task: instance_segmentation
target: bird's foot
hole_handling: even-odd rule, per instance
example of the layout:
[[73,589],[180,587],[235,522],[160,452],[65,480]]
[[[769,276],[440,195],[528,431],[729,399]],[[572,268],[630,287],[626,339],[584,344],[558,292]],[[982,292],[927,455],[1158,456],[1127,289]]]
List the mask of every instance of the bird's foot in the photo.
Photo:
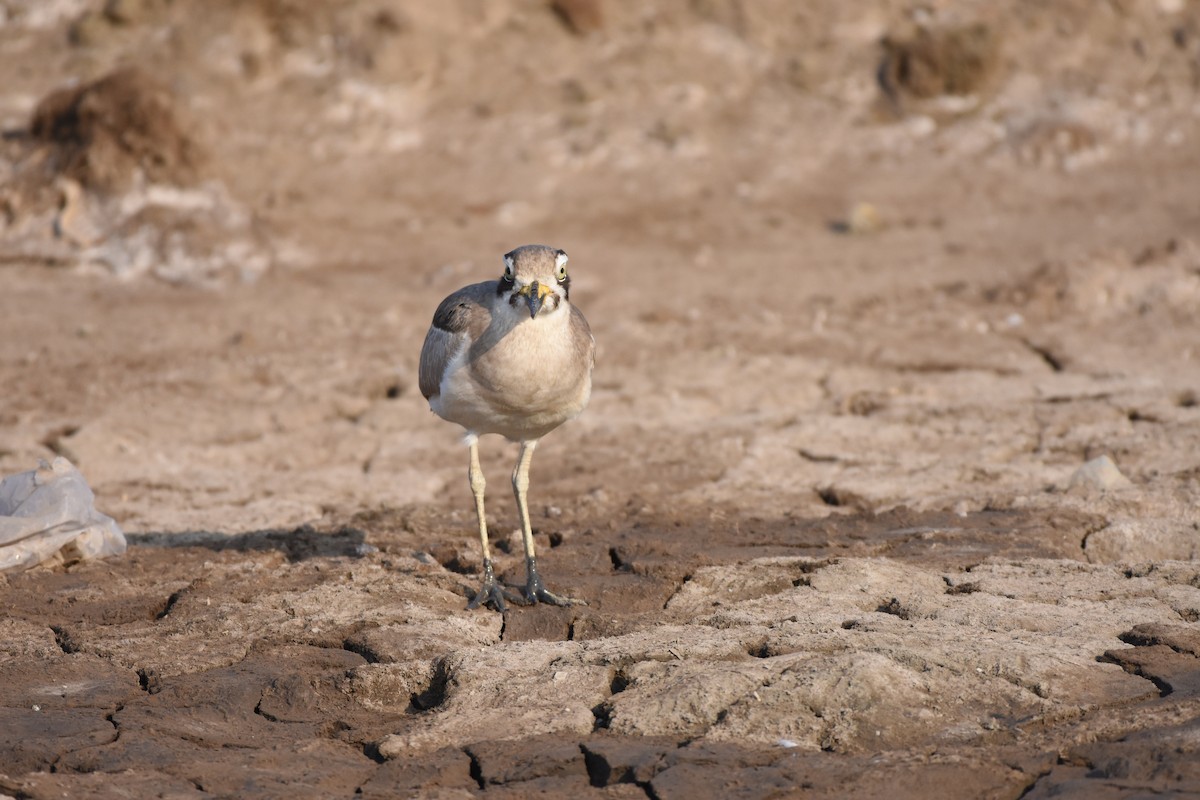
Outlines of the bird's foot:
[[526,605],[535,605],[540,602],[556,606],[587,605],[584,601],[552,593],[545,588],[537,571],[534,559],[527,559],[527,581],[524,600]]
[[542,587],[532,590],[527,587],[525,597],[526,604],[534,605],[540,602],[550,605],[565,607],[569,606],[586,605],[585,601],[561,595],[557,595]]
[[474,597],[468,604],[468,609],[490,606],[499,612],[504,613],[506,609],[505,599],[519,604],[523,604],[523,599],[518,595],[506,589],[496,580],[490,560],[485,560],[483,582],[481,587]]

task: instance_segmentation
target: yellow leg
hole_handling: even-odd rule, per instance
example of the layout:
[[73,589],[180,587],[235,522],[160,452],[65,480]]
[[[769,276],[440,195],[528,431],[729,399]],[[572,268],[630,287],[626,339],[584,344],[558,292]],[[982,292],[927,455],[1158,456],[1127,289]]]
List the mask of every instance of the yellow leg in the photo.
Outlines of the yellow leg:
[[556,595],[545,589],[536,568],[536,556],[527,501],[527,492],[529,484],[529,470],[534,450],[538,440],[523,441],[516,467],[513,472],[512,483],[521,523],[527,570],[526,601],[532,604],[540,602],[561,606],[578,604],[582,602],[566,597]]
[[470,459],[469,476],[470,485],[473,495],[477,514],[478,526],[483,558],[486,563],[490,563],[490,552],[485,511],[485,497],[486,481],[479,462],[477,439],[472,438],[469,444]]
[[485,507],[485,495],[486,481],[479,462],[477,439],[473,435],[469,440],[470,461],[469,472],[469,480],[476,508],[483,561],[483,585],[467,606],[471,609],[490,604],[502,613],[505,609],[503,591],[495,578],[490,553],[489,539],[487,529]]
[[529,440],[522,443],[518,461],[513,473],[512,482],[522,530],[525,555],[528,562],[535,559],[534,544],[526,497],[529,484],[529,469],[534,450],[537,444],[537,440]]

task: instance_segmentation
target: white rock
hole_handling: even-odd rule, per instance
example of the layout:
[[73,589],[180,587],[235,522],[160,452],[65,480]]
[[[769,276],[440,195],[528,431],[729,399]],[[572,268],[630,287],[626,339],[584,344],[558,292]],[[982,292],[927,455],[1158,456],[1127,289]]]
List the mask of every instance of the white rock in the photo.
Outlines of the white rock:
[[1120,471],[1108,455],[1102,455],[1087,462],[1076,470],[1069,481],[1069,488],[1080,487],[1105,491],[1130,486],[1131,482]]

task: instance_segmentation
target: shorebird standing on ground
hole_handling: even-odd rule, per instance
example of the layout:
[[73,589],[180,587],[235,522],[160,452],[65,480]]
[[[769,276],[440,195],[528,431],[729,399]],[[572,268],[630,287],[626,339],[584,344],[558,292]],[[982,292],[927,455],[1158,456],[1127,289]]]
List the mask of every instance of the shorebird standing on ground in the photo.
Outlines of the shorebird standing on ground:
[[503,612],[505,595],[518,602],[522,599],[505,591],[496,580],[491,559],[484,504],[485,479],[478,460],[478,436],[494,432],[521,444],[512,482],[522,529],[527,573],[523,602],[567,605],[579,602],[547,591],[538,573],[527,501],[530,462],[537,443],[544,435],[581,413],[590,398],[595,343],[584,315],[570,303],[566,252],[541,245],[525,245],[505,254],[502,278],[466,286],[441,301],[420,353],[419,386],[434,413],[465,428],[470,455],[469,477],[476,508],[483,559],[483,585],[467,607],[490,605]]

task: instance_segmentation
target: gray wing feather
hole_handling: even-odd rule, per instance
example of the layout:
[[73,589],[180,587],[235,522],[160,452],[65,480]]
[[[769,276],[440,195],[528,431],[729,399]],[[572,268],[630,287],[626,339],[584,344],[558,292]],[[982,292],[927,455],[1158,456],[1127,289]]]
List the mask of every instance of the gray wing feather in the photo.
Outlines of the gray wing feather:
[[[571,310],[572,331],[576,349],[579,354],[586,357],[586,362],[589,370],[594,367],[595,359],[595,341],[586,318],[576,306],[572,305]],[[582,357],[578,363],[586,363]]]
[[419,384],[422,395],[428,400],[439,393],[442,377],[449,362],[459,345],[461,334],[456,335],[432,326],[428,332],[421,353],[419,371]]
[[490,295],[495,295],[496,281],[468,285],[444,299],[436,311],[421,352],[419,368],[419,384],[423,397],[429,399],[438,394],[445,370],[450,361],[463,344],[463,340],[481,326],[486,327],[490,315],[485,305]]

